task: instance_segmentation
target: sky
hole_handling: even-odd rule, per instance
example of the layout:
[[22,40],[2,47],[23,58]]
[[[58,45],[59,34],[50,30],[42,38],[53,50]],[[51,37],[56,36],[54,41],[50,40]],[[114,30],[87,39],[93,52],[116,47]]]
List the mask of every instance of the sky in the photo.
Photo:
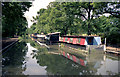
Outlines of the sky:
[[30,29],[30,27],[33,23],[32,21],[31,23],[32,17],[37,15],[37,11],[39,11],[39,9],[44,8],[46,9],[50,2],[54,1],[56,0],[36,0],[32,2],[32,5],[29,9],[29,11],[26,11],[25,14],[24,14],[28,22],[28,26]]

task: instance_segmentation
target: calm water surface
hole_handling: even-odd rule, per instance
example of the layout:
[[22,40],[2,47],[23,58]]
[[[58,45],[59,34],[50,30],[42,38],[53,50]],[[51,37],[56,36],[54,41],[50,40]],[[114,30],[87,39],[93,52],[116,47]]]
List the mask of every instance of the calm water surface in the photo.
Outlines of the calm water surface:
[[[34,41],[30,40],[26,41],[24,41],[16,43],[10,50],[3,52],[2,65],[2,70],[3,68],[2,74],[5,75],[115,75],[119,74],[118,62],[119,62],[118,56],[107,54],[105,54],[99,51],[90,51],[92,52],[88,54],[81,52],[83,51],[79,51],[69,48],[70,47],[66,45],[68,44],[62,44],[58,43],[51,45],[47,45],[50,47],[49,49],[44,46],[40,46],[39,44]],[[86,65],[84,66],[71,60],[61,55],[61,51],[63,51],[66,53],[68,53],[77,57],[78,58],[83,59],[86,63]]]

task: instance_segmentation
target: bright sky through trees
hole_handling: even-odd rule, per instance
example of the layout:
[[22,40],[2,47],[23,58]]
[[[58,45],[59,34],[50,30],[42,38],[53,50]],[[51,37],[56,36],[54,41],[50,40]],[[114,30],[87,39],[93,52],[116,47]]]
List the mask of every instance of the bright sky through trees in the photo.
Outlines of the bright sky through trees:
[[27,18],[28,23],[28,27],[29,27],[34,23],[31,22],[32,18],[32,17],[37,15],[37,11],[39,11],[39,9],[43,8],[47,8],[48,4],[53,1],[56,1],[54,0],[35,0],[34,2],[33,0],[32,6],[28,9],[30,10],[25,13],[25,17]]

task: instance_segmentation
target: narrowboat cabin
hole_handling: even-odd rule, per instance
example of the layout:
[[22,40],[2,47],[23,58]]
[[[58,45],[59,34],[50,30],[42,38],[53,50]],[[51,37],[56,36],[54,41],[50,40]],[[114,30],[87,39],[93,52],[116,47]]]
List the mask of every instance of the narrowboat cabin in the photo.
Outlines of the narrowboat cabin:
[[54,32],[56,33],[51,33],[47,34],[45,39],[48,41],[53,42],[59,42],[59,40],[60,32]]

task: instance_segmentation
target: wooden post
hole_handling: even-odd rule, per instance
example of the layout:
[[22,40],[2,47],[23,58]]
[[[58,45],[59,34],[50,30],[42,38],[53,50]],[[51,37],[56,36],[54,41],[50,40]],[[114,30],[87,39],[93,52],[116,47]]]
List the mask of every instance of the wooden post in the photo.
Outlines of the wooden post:
[[104,49],[105,52],[106,50],[106,39],[105,37]]
[[116,53],[118,51],[118,47],[119,47],[117,42],[116,49]]
[[106,37],[105,39],[105,46],[106,44]]

